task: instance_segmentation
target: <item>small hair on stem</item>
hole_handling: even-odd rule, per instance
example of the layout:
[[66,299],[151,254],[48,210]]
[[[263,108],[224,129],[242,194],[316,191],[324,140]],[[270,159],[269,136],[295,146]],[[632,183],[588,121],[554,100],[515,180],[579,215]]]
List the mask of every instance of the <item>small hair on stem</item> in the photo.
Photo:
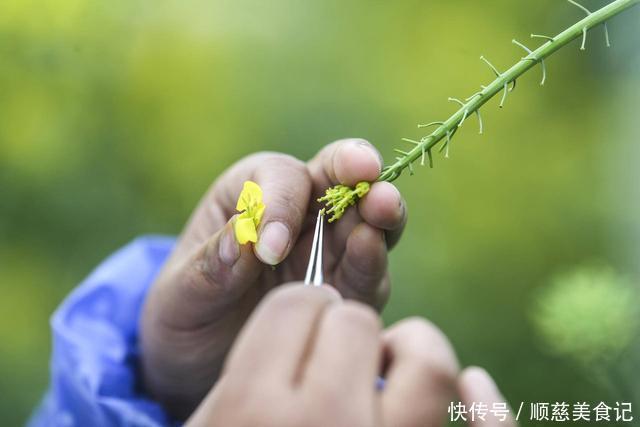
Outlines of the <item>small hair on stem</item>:
[[[587,17],[594,13],[579,3],[573,0],[566,0],[571,4],[579,8],[586,13]],[[606,21],[603,23],[606,47],[611,47],[608,29]],[[585,50],[586,40],[588,28],[584,27],[582,31],[582,42],[580,50]]]
[[[420,162],[423,166],[428,159],[430,167],[433,167],[432,149],[443,139],[442,143],[437,147],[439,152],[444,152],[444,156],[448,158],[452,138],[468,117],[475,112],[478,118],[479,134],[483,134],[484,126],[480,108],[488,99],[502,91],[499,107],[503,109],[508,93],[514,91],[519,77],[539,62],[542,68],[542,77],[539,85],[545,85],[547,73],[545,58],[563,46],[566,38],[564,32],[555,37],[533,33],[529,35],[533,39],[542,39],[546,42],[534,51],[514,38],[511,42],[527,52],[527,56],[521,58],[521,62],[531,61],[530,65],[514,67],[505,72],[501,72],[483,55],[479,57],[491,70],[497,78],[489,85],[480,85],[481,90],[474,93],[463,101],[457,98],[447,98],[456,103],[461,107],[445,121],[436,121],[424,124],[418,124],[418,128],[425,128],[433,126],[439,126],[432,133],[417,140],[402,137],[402,141],[412,144],[414,148],[410,150],[394,149],[395,153],[399,154],[394,164],[383,168],[380,179],[390,181],[399,177],[403,169],[408,168],[410,173],[414,173],[413,161],[417,160],[417,155],[421,154]],[[572,5],[578,8],[589,17],[581,20],[578,24],[571,27],[570,40],[582,37],[580,49],[585,50],[588,31],[598,25],[603,24],[606,47],[612,46],[606,20],[611,16],[603,9],[593,12],[574,0],[566,0]],[[616,0],[612,2],[624,4],[618,12],[636,4],[639,0],[631,0],[630,4],[626,4],[624,0]]]
[[424,128],[436,125],[442,125],[445,123],[441,121],[435,121],[425,124],[418,124],[417,127],[420,128]]
[[552,37],[544,35],[535,34],[531,34],[530,37],[533,38],[540,38],[545,39],[552,42],[555,40],[554,37]]
[[420,143],[420,142],[407,138],[401,138],[401,140],[412,144],[415,145],[419,145]]
[[577,7],[584,11],[587,15],[588,16],[592,14],[592,12],[588,9],[582,5],[577,2],[573,0],[566,0],[571,4],[572,4]]
[[503,108],[508,92],[508,83],[505,83],[504,85],[503,94],[499,106],[501,108]]
[[466,98],[465,97],[465,101],[467,101],[467,102],[471,100],[475,97],[478,96],[482,96],[482,95],[481,91],[479,91],[477,92]]
[[495,73],[496,77],[500,77],[501,75],[501,74],[493,64],[486,58],[482,55],[481,54],[480,59],[483,61],[491,68],[494,73]]
[[[538,63],[538,59],[533,56],[533,51],[527,47],[523,44],[519,42],[515,39],[513,39],[512,42],[513,43],[525,50],[529,55],[528,57],[522,59],[528,59]],[[540,59],[539,61],[540,61],[542,69],[542,79],[540,85],[543,86],[546,80],[546,67],[544,59]]]
[[[476,109],[475,112],[478,118],[479,124],[479,134],[483,134],[483,124],[481,115],[479,109]],[[469,110],[465,108],[463,116],[460,122],[457,127],[457,128],[461,127],[463,123],[466,120]],[[457,102],[461,107],[465,107],[465,103],[461,101],[461,100],[457,98],[450,97],[449,96],[448,101]],[[477,93],[468,98],[465,99],[469,101],[478,94],[480,93],[478,91]]]
[[[458,128],[461,127],[464,122],[465,121],[468,114],[468,110],[466,108],[463,113],[463,116],[461,120],[458,124],[457,126]],[[448,100],[449,101],[455,102],[459,104],[460,106],[464,108],[465,107],[465,103],[461,101],[461,100],[457,98],[449,97]]]
[[448,158],[449,145],[450,145],[453,138],[453,137],[457,131],[458,127],[454,127],[451,131],[450,129],[446,134],[446,139],[437,152],[441,153],[445,150],[445,157]]
[[451,140],[451,131],[447,131],[446,135],[446,139],[444,143],[439,150],[439,152],[443,152],[441,151],[445,150],[445,158],[449,158],[449,147]]

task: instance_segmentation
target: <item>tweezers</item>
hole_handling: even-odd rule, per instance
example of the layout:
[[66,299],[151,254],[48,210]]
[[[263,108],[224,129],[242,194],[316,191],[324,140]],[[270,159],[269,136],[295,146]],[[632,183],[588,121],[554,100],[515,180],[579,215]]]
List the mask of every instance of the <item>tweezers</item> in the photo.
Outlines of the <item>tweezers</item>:
[[321,286],[323,283],[323,261],[322,257],[323,251],[323,241],[324,219],[324,209],[319,210],[316,222],[311,251],[305,277],[304,284],[306,285]]
[[[323,283],[322,256],[323,248],[324,212],[322,208],[318,213],[314,233],[310,256],[306,272],[304,283],[306,285],[321,286]],[[385,379],[379,375],[376,379],[375,386],[377,391],[383,391],[385,387]]]

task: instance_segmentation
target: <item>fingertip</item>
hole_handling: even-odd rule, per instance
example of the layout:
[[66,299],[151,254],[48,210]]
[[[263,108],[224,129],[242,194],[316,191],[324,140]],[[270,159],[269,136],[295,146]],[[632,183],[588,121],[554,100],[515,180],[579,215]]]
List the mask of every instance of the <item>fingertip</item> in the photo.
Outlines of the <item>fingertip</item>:
[[[363,222],[355,227],[348,238],[347,245],[347,253],[355,257],[359,258],[362,262],[379,264],[386,256],[386,250],[383,231],[367,223]],[[377,271],[380,267],[370,266],[371,271]]]
[[349,278],[349,286],[360,293],[369,294],[374,291],[385,274],[387,267],[387,253],[385,240],[383,231],[366,223],[362,222],[352,230],[347,239],[345,253],[342,264],[342,268]]
[[405,211],[404,202],[399,191],[393,184],[386,182],[377,182],[372,185],[368,195],[362,199],[358,205],[361,215],[365,221],[374,226],[386,230],[395,230],[402,226],[404,221]]
[[479,381],[486,381],[487,379],[492,382],[494,382],[490,378],[487,371],[483,368],[478,366],[468,366],[461,372],[461,377],[466,379],[466,380],[474,382]]
[[352,186],[362,181],[372,182],[376,180],[381,173],[382,165],[381,157],[377,150],[367,141],[362,139],[348,139],[341,142],[334,155],[332,165],[334,169],[336,179],[342,184]]
[[385,296],[384,292],[380,294],[380,288],[387,271],[387,252],[383,231],[361,221],[350,231],[346,239],[345,248],[336,273],[336,287],[345,298],[358,300],[376,307],[381,307],[381,303]]
[[[464,369],[460,374],[457,381],[458,394],[462,401],[466,406],[470,406],[475,402],[482,402],[490,406],[498,403],[509,405],[507,401],[499,389],[496,383],[491,376],[485,369],[475,366],[471,366]],[[517,427],[518,424],[511,412],[506,419],[494,423],[506,427]]]
[[485,369],[477,366],[471,366],[464,369],[459,376],[459,382],[461,390],[461,394],[466,394],[481,395],[485,398],[489,398],[492,400],[498,400],[502,399],[501,395],[495,382]]
[[283,223],[278,221],[274,221],[266,224],[260,231],[258,242],[254,245],[256,257],[264,263],[270,265],[276,265],[283,261],[290,247],[291,232],[287,226]]

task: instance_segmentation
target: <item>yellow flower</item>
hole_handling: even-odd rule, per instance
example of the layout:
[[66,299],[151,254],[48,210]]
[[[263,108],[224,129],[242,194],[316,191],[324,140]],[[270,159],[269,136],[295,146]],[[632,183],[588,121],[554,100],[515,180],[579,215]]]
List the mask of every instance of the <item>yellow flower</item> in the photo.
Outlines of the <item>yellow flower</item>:
[[236,209],[241,213],[236,220],[234,224],[234,229],[236,238],[240,244],[245,244],[249,242],[257,243],[257,230],[266,206],[262,202],[262,191],[257,183],[250,181],[246,181],[241,192],[237,202]]

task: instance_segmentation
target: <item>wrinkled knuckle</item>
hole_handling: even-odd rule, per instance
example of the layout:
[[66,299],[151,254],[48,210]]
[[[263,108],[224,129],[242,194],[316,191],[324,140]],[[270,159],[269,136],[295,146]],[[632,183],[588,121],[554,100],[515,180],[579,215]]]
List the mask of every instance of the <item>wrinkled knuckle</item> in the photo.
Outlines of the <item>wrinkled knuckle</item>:
[[185,285],[188,291],[197,294],[202,288],[203,282],[213,292],[220,293],[224,293],[228,291],[228,270],[221,267],[220,263],[216,262],[215,255],[212,253],[213,249],[209,244],[203,254],[198,253],[192,258],[188,264],[187,272],[184,276],[184,280],[182,281]]

